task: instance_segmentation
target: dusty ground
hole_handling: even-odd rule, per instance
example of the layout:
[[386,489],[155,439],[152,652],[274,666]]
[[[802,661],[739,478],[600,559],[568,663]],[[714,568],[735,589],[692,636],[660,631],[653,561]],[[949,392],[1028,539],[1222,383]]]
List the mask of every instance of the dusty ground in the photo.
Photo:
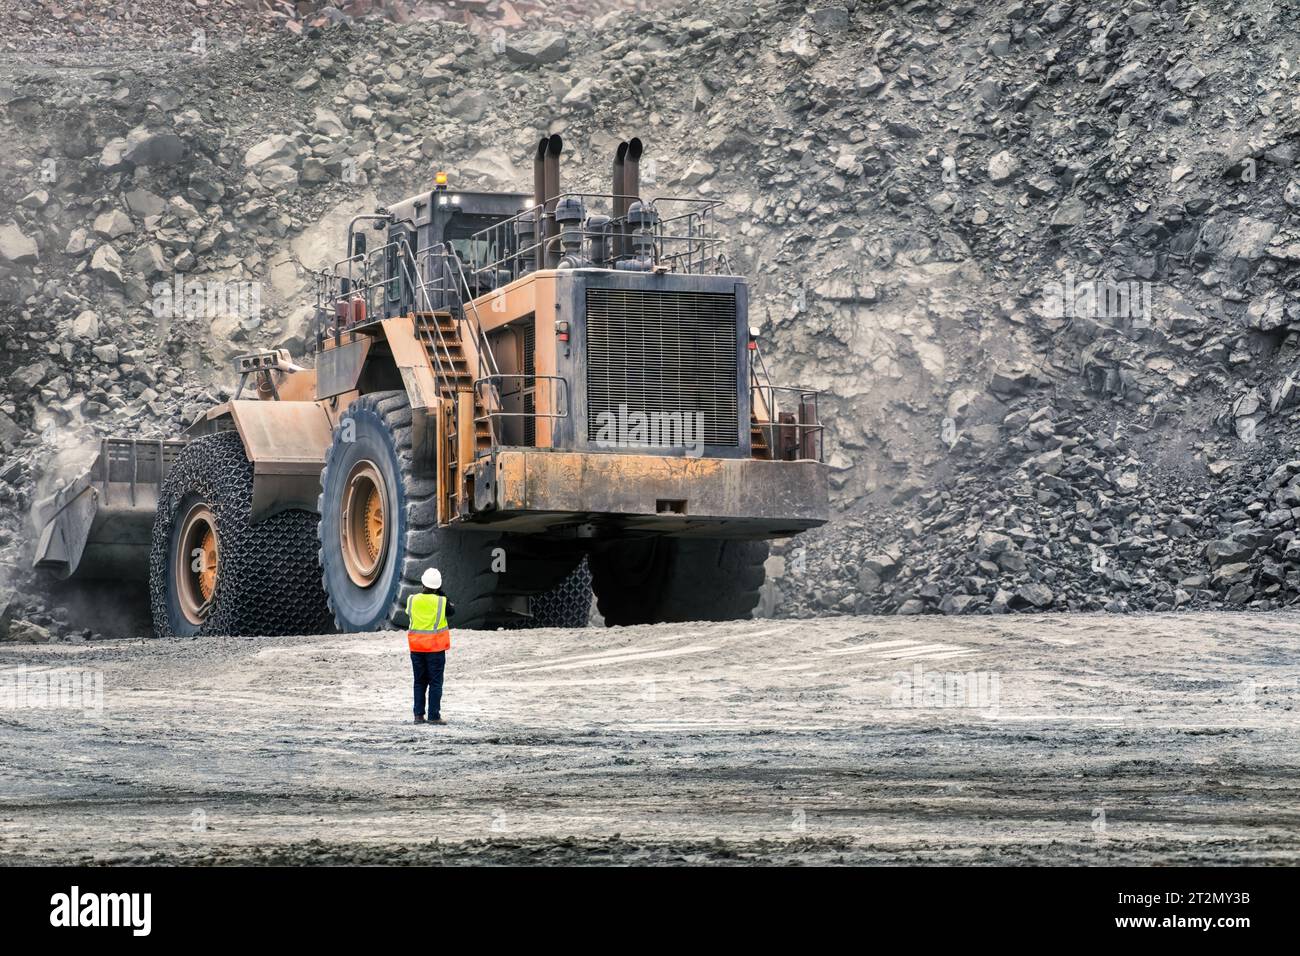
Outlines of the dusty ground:
[[[409,663],[399,634],[4,647],[0,747],[0,862],[680,862],[1295,863],[1300,857],[1300,620],[1293,616],[1208,614],[1146,617],[855,618],[631,629],[513,633],[457,632],[449,669],[445,728],[409,725]],[[91,692],[102,678],[102,710],[14,707],[12,694],[45,668],[76,668]],[[936,698],[930,679],[961,674],[961,687]]]

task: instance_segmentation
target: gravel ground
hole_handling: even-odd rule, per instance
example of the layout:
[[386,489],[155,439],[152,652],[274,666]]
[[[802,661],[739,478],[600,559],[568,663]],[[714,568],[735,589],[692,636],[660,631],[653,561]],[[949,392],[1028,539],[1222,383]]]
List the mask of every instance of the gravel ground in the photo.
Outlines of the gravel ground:
[[[1210,613],[1154,616],[1051,615],[964,619],[846,618],[526,633],[458,631],[449,665],[445,728],[408,724],[409,665],[401,634],[4,647],[0,747],[0,861],[7,863],[666,863],[698,862],[1294,864],[1300,856],[1300,741],[1296,706],[1300,620],[1282,615]],[[72,668],[103,685],[100,710],[15,707],[13,693],[48,668]],[[933,680],[962,675],[937,693]]]

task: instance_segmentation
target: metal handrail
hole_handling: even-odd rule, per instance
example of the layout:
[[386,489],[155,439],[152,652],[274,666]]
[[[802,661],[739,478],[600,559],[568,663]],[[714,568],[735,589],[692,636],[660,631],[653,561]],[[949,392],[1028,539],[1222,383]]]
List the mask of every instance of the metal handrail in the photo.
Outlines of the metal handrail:
[[[324,340],[325,330],[319,327],[320,316],[327,311],[334,313],[339,302],[349,304],[359,298],[366,304],[368,325],[381,319],[383,308],[374,308],[374,294],[378,289],[385,298],[392,283],[404,281],[413,292],[414,315],[412,321],[419,336],[425,341],[434,366],[435,381],[440,393],[450,396],[454,406],[462,389],[455,382],[455,360],[436,320],[432,328],[420,329],[418,315],[445,312],[462,327],[461,341],[471,341],[475,344],[476,366],[472,373],[480,379],[500,373],[486,337],[477,305],[467,294],[469,287],[462,263],[451,247],[445,243],[415,253],[406,237],[399,238],[382,246],[338,261],[331,269],[317,273],[318,343]],[[431,288],[424,275],[435,260],[441,264],[436,284]],[[398,272],[388,276],[386,261],[393,249],[397,252]],[[383,263],[382,279],[372,280],[373,264],[377,259]],[[342,292],[340,271],[346,264],[348,291]],[[337,339],[344,330],[342,324],[336,322],[334,332]],[[349,332],[363,324],[348,325]],[[359,278],[353,267],[360,263]]]
[[[778,433],[784,431],[794,431],[796,449],[802,454],[805,435],[811,434],[816,436],[817,447],[815,461],[824,462],[824,440],[825,426],[820,420],[818,405],[821,391],[795,386],[768,385],[750,386],[760,393],[766,392],[765,401],[770,416],[768,420],[755,422],[758,428],[763,431],[774,457],[777,452],[775,439]],[[800,407],[810,399],[813,411],[813,422],[798,421],[783,422],[778,419],[781,412],[777,397],[777,392],[797,395]]]
[[[468,281],[459,257],[445,242],[424,252],[425,262],[435,259],[451,264],[452,268],[441,270],[444,274],[448,272],[454,289],[441,289],[441,275],[439,280],[440,290],[454,295],[456,306],[450,311],[469,336],[462,335],[462,341],[469,339],[474,341],[477,365],[474,371],[476,380],[499,374],[499,368],[483,327],[476,302],[468,296]],[[467,300],[470,306],[468,311],[464,308]]]
[[[556,375],[521,373],[497,373],[475,380],[473,387],[477,399],[480,386],[491,386],[490,390],[500,403],[500,385],[507,380],[534,381],[534,400],[537,394],[536,382],[545,381],[552,383],[552,405],[557,411],[545,412],[538,410],[513,412],[490,408],[484,400],[485,414],[474,419],[476,423],[487,422],[492,447],[497,445],[496,420],[500,418],[524,418],[558,420],[569,417],[569,401],[568,382],[564,377]],[[557,382],[560,387],[556,389],[553,384]],[[527,386],[521,385],[521,391]]]
[[[754,424],[763,430],[771,451],[775,454],[775,437],[778,429],[794,429],[797,447],[802,451],[804,433],[814,433],[817,437],[817,461],[824,461],[824,440],[825,426],[820,422],[819,402],[820,390],[797,386],[771,385],[770,375],[757,341],[753,341],[752,351],[757,361],[750,363],[750,378],[751,398],[756,394],[761,398],[768,417],[766,421],[758,420],[756,414]],[[814,422],[780,422],[777,392],[798,395],[798,405],[802,406],[807,398],[812,400]]]
[[[324,341],[328,331],[321,326],[321,317],[327,313],[337,319],[337,305],[344,302],[351,310],[351,303],[360,298],[364,302],[367,313],[367,322],[348,325],[348,330],[373,324],[382,318],[382,305],[389,286],[400,279],[398,275],[387,277],[386,266],[380,273],[384,278],[372,281],[371,275],[374,270],[372,263],[376,258],[386,258],[390,249],[401,249],[404,239],[339,260],[328,269],[312,272],[316,279],[317,319],[316,337],[318,346]],[[338,344],[344,330],[340,323],[334,322],[333,336]],[[381,296],[380,308],[375,308],[374,295],[378,291]],[[353,265],[361,264],[360,279],[355,275]],[[340,275],[338,270],[347,265],[347,275]],[[341,287],[346,279],[349,291],[344,292]]]
[[[465,312],[464,306],[467,301],[474,316],[472,331],[480,366],[477,370],[481,374],[484,370],[483,366],[486,359],[486,369],[490,375],[498,374],[499,370],[485,332],[475,299],[468,296],[468,280],[460,259],[447,244],[443,243],[438,248],[445,250],[438,255],[451,261],[456,270],[455,278],[459,280],[458,295],[462,321],[468,321],[468,316]],[[465,295],[459,294],[461,289],[465,290]]]
[[[555,214],[547,211],[562,199],[577,198],[586,204],[588,200],[615,200],[644,201],[640,196],[609,193],[568,192],[549,199],[545,204],[531,206],[512,217],[481,230],[470,237],[476,248],[481,244],[488,248],[511,249],[509,253],[482,264],[475,258],[471,264],[471,272],[477,276],[506,270],[513,279],[531,270],[518,268],[525,261],[537,262],[538,253],[545,251],[548,240],[540,238],[543,220],[553,220]],[[655,224],[656,261],[678,261],[685,258],[687,272],[694,272],[697,258],[702,268],[706,261],[719,259],[720,250],[711,257],[705,255],[706,249],[719,249],[726,241],[709,230],[710,213],[726,204],[723,200],[694,197],[657,196],[647,201],[658,209],[659,204],[684,203],[691,207],[682,212],[659,218]],[[610,218],[607,233],[582,228],[578,230],[583,239],[612,236],[629,223],[625,215]],[[535,239],[526,247],[517,247],[515,226],[531,215]],[[663,250],[666,243],[686,243],[685,251],[664,255]],[[687,232],[683,235],[669,233],[666,228],[670,223],[684,223]],[[631,255],[611,256],[610,263],[629,260]],[[551,244],[561,240],[557,233],[549,238]],[[698,245],[701,249],[697,257],[694,251]]]
[[[403,238],[398,240],[399,259],[404,277],[415,290],[415,313],[412,317],[413,329],[419,330],[418,314],[422,312],[435,315],[438,310],[433,307],[432,299],[416,265],[416,260],[407,241]],[[454,396],[456,389],[452,378],[455,368],[453,358],[440,329],[435,322],[433,333],[426,328],[423,332],[433,346],[432,354],[436,367],[436,376],[444,379],[444,390]],[[420,309],[422,296],[425,309]]]

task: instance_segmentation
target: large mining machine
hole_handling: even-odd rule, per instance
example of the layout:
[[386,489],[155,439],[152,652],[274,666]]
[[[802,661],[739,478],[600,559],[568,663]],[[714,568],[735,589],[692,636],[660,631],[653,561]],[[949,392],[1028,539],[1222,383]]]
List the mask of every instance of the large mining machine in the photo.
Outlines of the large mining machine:
[[[609,194],[563,192],[560,185],[561,137],[552,134],[536,145],[532,194],[458,191],[439,173],[431,189],[350,222],[344,258],[317,277],[314,343],[307,358],[275,350],[241,356],[235,398],[209,409],[176,440],[105,439],[91,468],[33,509],[39,535],[34,564],[62,578],[149,578],[154,628],[159,635],[270,634],[375,630],[401,624],[404,603],[427,566],[437,566],[458,609],[457,626],[510,626],[533,622],[539,604],[565,588],[584,558],[599,610],[609,625],[747,617],[757,602],[769,542],[824,523],[828,492],[816,391],[772,384],[748,314],[748,282],[732,273],[717,229],[717,199],[643,196],[640,185],[641,141],[619,145]],[[585,622],[590,598],[584,586],[571,623]]]

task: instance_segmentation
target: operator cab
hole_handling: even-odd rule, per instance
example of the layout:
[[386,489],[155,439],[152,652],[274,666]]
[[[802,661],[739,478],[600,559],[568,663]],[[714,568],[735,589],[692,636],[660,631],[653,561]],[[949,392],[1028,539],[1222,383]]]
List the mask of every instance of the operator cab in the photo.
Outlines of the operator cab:
[[517,216],[533,197],[527,194],[454,190],[448,188],[441,173],[435,188],[354,220],[348,231],[348,255],[327,272],[318,274],[318,342],[383,319],[404,316],[420,310],[443,310],[491,291],[510,280],[505,270],[490,266],[516,255],[518,240],[512,231],[495,228]]
[[[414,272],[424,283],[436,307],[456,300],[453,290],[458,283],[468,299],[497,288],[496,270],[471,268],[473,263],[493,263],[515,254],[511,235],[504,231],[491,228],[513,218],[530,203],[530,195],[519,193],[495,193],[455,190],[442,183],[429,192],[404,200],[387,208],[392,217],[387,225],[385,275],[384,317],[402,316],[415,310],[416,291],[411,282]],[[403,264],[400,257],[407,247],[415,258],[415,271]]]

